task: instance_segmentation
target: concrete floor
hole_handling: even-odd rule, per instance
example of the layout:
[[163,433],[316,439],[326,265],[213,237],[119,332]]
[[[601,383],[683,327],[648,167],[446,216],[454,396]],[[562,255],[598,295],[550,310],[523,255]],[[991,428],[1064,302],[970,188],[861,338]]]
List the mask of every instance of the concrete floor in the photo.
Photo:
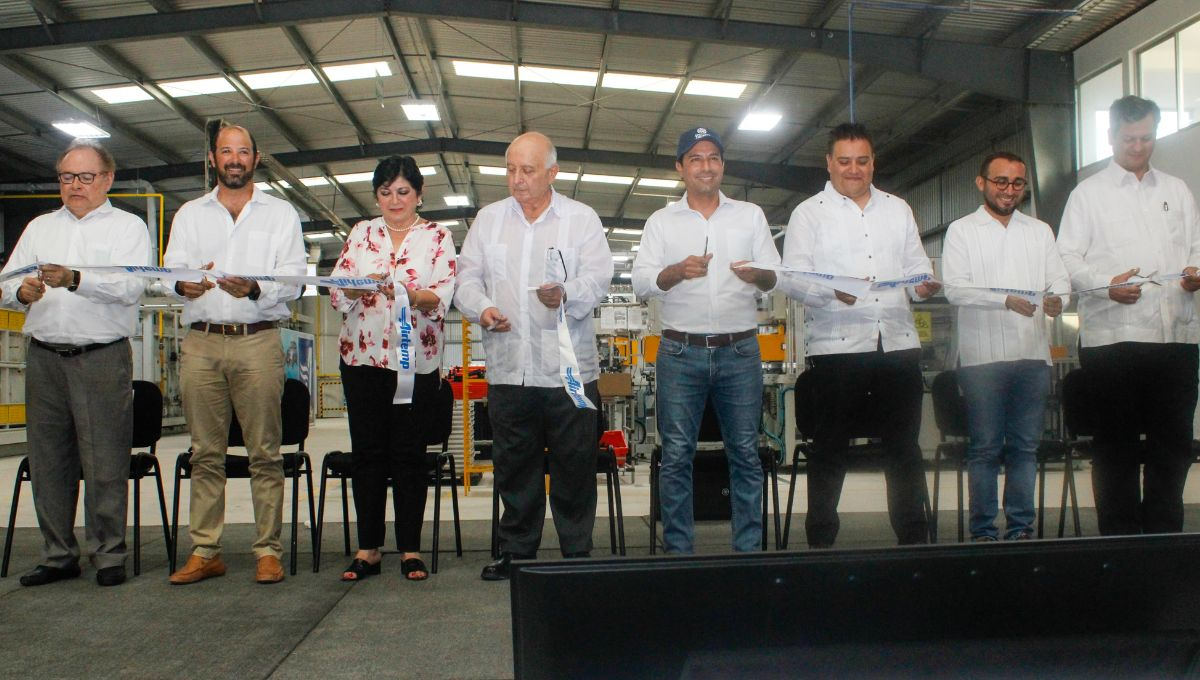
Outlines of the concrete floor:
[[[246,481],[232,480],[227,491],[226,577],[186,587],[170,587],[156,500],[148,485],[143,491],[143,573],[119,588],[99,589],[88,566],[80,579],[39,588],[20,588],[16,577],[38,563],[40,539],[27,486],[18,509],[10,578],[0,580],[0,677],[205,677],[284,678],[339,677],[512,678],[512,638],[507,584],[480,582],[478,572],[489,559],[490,475],[462,499],[464,557],[454,557],[448,502],[444,507],[441,571],[423,583],[404,582],[396,556],[386,556],[382,575],[355,585],[337,579],[346,559],[341,553],[341,504],[335,492],[327,501],[322,572],[311,572],[311,541],[301,531],[299,573],[272,587],[253,584],[251,505]],[[881,473],[853,473],[847,479],[842,505],[843,525],[839,548],[890,546],[894,541],[887,521]],[[648,476],[643,464],[632,482],[622,484],[629,554],[648,554]],[[326,451],[349,448],[344,419],[320,420],[313,428],[306,449],[318,460]],[[713,522],[697,525],[697,552],[722,552],[729,548],[729,523]],[[159,457],[166,469],[169,505],[174,456],[187,448],[187,436],[169,436],[160,443]],[[943,476],[942,541],[953,540],[953,476]],[[0,459],[0,509],[9,507],[18,458]],[[1087,470],[1077,475],[1086,536],[1096,534]],[[797,489],[792,547],[802,546],[804,487]],[[552,523],[547,521],[541,558],[558,558]],[[1062,473],[1050,474],[1048,504],[1057,505]],[[599,554],[608,546],[607,521],[598,521],[595,539]],[[1200,530],[1200,507],[1188,506],[1188,531]],[[1200,501],[1197,475],[1192,476],[1186,498]],[[1057,526],[1057,507],[1047,510],[1047,529]],[[786,503],[787,479],[783,477],[780,492]],[[187,518],[185,496],[180,517]]]

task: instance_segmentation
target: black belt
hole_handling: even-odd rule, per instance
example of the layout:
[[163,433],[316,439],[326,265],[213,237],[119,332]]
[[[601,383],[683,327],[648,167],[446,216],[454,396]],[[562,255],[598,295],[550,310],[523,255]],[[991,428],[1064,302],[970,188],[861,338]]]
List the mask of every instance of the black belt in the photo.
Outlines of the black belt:
[[84,345],[69,345],[43,342],[31,336],[31,344],[41,348],[55,353],[62,357],[73,357],[81,354],[113,345],[124,342],[128,339],[122,338],[109,342]]
[[736,333],[714,334],[691,334],[664,328],[661,335],[665,338],[693,346],[712,348],[724,347],[756,335],[757,329],[750,329]]
[[262,321],[246,324],[224,324],[204,322],[194,322],[189,326],[194,330],[209,333],[214,333],[229,336],[251,335],[260,331],[275,328],[276,324],[274,321]]

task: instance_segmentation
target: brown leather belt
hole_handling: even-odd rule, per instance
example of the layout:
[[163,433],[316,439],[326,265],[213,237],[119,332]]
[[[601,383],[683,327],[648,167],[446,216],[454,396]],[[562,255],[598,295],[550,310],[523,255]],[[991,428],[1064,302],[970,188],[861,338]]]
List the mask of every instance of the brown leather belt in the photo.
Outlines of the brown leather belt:
[[191,329],[206,333],[214,333],[229,336],[251,335],[260,331],[271,329],[276,327],[275,321],[261,321],[247,324],[223,324],[204,322],[196,322],[191,324]]
[[56,353],[61,357],[74,357],[93,350],[99,349],[123,342],[128,339],[122,338],[112,341],[104,343],[97,343],[85,345],[67,345],[43,342],[31,336],[30,340],[32,344],[43,349]]
[[710,348],[724,347],[735,343],[747,338],[754,337],[758,331],[754,328],[735,333],[717,334],[691,334],[663,328],[662,337],[689,345]]

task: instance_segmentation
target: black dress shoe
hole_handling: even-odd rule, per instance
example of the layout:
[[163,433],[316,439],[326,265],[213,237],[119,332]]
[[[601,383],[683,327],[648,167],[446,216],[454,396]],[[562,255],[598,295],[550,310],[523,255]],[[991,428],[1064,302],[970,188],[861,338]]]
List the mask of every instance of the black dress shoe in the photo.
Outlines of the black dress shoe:
[[98,585],[107,587],[120,585],[126,581],[126,570],[122,564],[117,566],[107,567],[99,569],[96,574],[96,580]]
[[81,573],[80,567],[76,565],[66,568],[60,568],[43,565],[39,565],[29,573],[24,575],[20,579],[21,586],[37,586],[44,585],[61,580],[70,579],[78,577]]
[[511,564],[512,560],[525,560],[534,559],[533,555],[524,555],[508,553],[504,553],[500,558],[486,565],[482,571],[481,575],[481,579],[487,581],[494,581],[509,580],[511,573]]

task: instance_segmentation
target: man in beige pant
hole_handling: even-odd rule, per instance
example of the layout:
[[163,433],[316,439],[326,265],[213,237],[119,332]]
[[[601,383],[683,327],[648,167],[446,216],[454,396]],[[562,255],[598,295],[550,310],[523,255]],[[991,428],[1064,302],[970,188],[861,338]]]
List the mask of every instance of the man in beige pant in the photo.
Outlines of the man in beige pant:
[[242,127],[223,125],[210,133],[209,160],[217,172],[217,187],[211,192],[182,206],[174,220],[163,265],[171,267],[215,269],[219,279],[176,283],[175,292],[186,300],[182,319],[190,329],[182,344],[181,381],[183,404],[192,438],[190,532],[193,548],[185,565],[169,577],[172,584],[187,584],[225,574],[220,542],[224,524],[225,458],[231,416],[235,411],[242,428],[249,458],[256,533],[253,549],[257,560],[256,582],[267,584],[283,580],[280,537],[282,521],[283,475],[280,451],[281,429],[280,405],[284,383],[283,352],[276,324],[291,317],[287,302],[299,296],[298,286],[248,279],[237,275],[304,275],[306,260],[298,215],[291,205],[254,188],[253,175],[260,158],[250,133]]

